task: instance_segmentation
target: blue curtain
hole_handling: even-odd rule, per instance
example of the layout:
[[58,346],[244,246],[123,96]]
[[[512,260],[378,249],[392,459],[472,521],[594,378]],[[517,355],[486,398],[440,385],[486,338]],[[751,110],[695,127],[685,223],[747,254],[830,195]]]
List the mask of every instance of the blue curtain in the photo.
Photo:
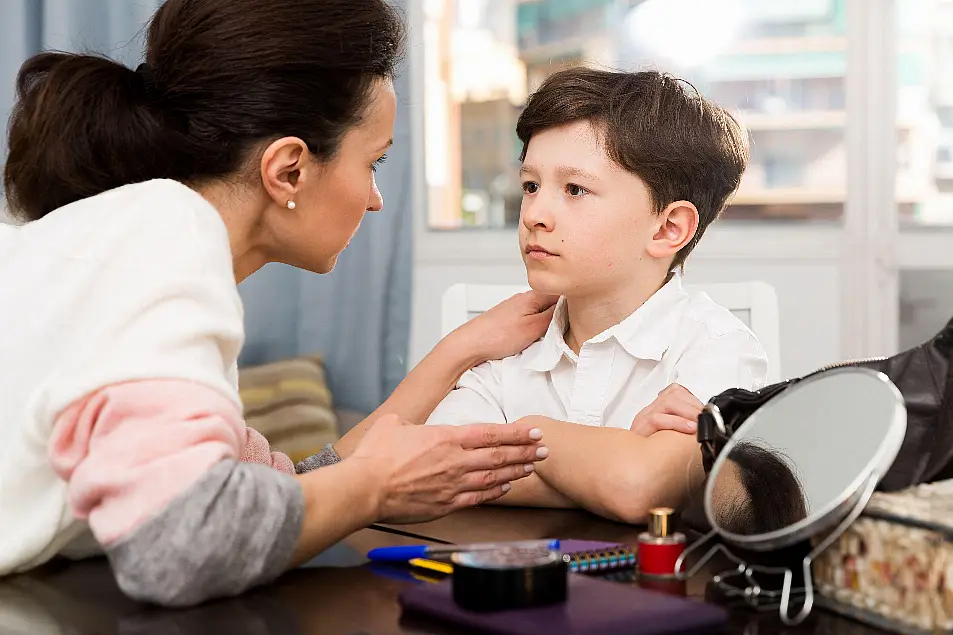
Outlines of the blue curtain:
[[[271,264],[245,281],[240,289],[245,305],[247,338],[240,364],[247,365],[303,354],[321,353],[326,361],[329,381],[338,407],[369,412],[383,401],[405,374],[410,328],[411,290],[411,153],[408,69],[403,70],[397,82],[399,106],[395,130],[395,144],[377,176],[385,202],[385,212],[368,216],[332,274],[321,276]],[[20,64],[29,56],[43,49],[100,52],[133,67],[140,62],[144,44],[144,26],[163,0],[1,0],[0,5],[0,115],[6,123],[14,98],[14,80]],[[0,138],[6,152],[5,124]],[[406,0],[394,4],[406,8]]]
[[14,84],[17,71],[26,58],[42,50],[85,51],[101,53],[134,67],[141,59],[144,43],[144,25],[163,0],[3,0],[0,4],[0,115],[4,124],[0,137],[2,147],[6,149],[6,125],[15,95]]

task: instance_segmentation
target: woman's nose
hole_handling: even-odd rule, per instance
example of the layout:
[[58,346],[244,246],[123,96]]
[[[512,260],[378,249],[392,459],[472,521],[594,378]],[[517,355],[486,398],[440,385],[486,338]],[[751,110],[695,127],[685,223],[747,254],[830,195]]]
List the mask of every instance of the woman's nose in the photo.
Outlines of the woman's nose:
[[383,206],[383,199],[375,180],[372,180],[369,200],[368,202],[367,211],[374,212],[378,212],[382,210]]

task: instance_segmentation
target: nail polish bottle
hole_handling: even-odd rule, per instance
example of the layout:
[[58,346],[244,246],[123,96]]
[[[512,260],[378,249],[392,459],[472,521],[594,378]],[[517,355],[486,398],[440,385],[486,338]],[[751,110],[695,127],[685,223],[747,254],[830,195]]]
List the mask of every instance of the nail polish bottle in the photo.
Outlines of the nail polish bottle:
[[656,508],[649,511],[649,529],[638,536],[638,564],[640,576],[655,578],[675,578],[675,562],[685,550],[686,538],[684,534],[671,531],[672,519],[675,510],[669,508]]

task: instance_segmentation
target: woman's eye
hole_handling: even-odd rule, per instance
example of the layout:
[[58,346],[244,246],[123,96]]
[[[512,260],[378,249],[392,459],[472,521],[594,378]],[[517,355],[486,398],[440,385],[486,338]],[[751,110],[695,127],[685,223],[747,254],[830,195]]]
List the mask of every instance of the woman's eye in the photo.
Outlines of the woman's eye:
[[535,182],[527,181],[522,184],[522,188],[525,194],[533,194],[537,193],[539,189],[539,185]]
[[582,196],[588,193],[587,189],[581,186],[574,184],[569,184],[565,187],[567,192],[570,196],[577,197]]
[[387,159],[387,155],[385,154],[375,161],[373,165],[372,166],[372,170],[377,173],[378,166],[383,165]]

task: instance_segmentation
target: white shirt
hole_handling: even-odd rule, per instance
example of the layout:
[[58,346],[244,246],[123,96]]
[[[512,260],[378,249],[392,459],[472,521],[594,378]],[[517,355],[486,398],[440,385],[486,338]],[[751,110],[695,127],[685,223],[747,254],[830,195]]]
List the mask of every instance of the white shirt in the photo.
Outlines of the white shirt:
[[685,291],[678,273],[628,318],[586,342],[577,357],[564,341],[567,321],[565,300],[560,300],[546,336],[518,355],[501,360],[485,363],[466,373],[428,419],[427,424],[462,425],[472,423],[510,423],[531,414],[587,425],[629,429],[635,416],[655,399],[662,390],[674,383],[682,385],[704,403],[727,388],[757,389],[765,385],[768,370],[766,354],[752,332],[741,321],[702,292]]
[[242,305],[235,282],[227,230],[218,212],[196,192],[175,181],[159,180],[122,187],[66,206],[16,229],[3,225],[0,239],[0,575],[35,566],[87,539],[88,526],[72,518],[66,498],[67,484],[55,474],[47,457],[54,418],[72,403],[107,385],[140,379],[185,379],[217,389],[240,407],[236,361],[244,338]]

